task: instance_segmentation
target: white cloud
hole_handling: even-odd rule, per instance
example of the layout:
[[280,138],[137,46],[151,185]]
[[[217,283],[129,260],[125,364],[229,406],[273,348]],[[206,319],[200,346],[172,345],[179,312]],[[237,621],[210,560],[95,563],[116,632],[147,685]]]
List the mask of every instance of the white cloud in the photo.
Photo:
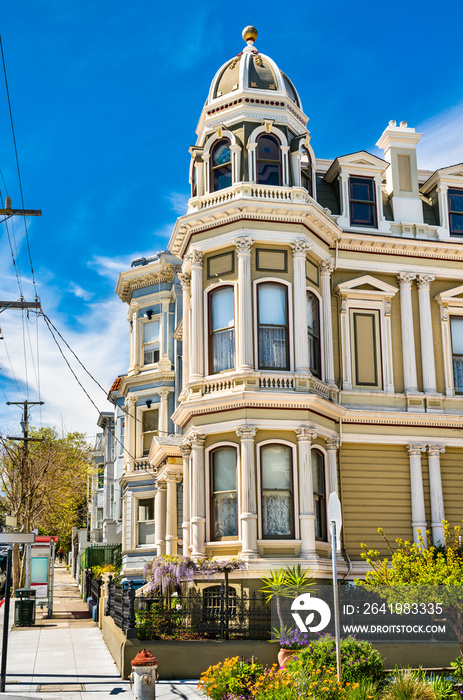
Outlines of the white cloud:
[[418,168],[433,170],[463,162],[463,102],[454,107],[421,123],[417,128],[417,132],[424,133],[418,147]]
[[91,300],[94,295],[93,293],[83,288],[75,282],[70,282],[68,289],[69,292],[73,294],[78,298],[80,298],[87,302]]
[[185,214],[187,210],[189,195],[183,193],[173,192],[166,197],[170,201],[173,211],[180,216]]

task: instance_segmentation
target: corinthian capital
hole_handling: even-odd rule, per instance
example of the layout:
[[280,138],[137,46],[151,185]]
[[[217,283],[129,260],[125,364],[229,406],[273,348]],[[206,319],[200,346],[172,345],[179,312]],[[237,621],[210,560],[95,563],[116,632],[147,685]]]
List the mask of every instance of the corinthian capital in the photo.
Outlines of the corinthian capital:
[[207,436],[204,434],[197,433],[193,433],[189,436],[189,440],[193,448],[194,447],[203,447]]
[[305,427],[295,429],[295,434],[296,432],[298,442],[306,441],[310,442],[317,438],[317,432],[313,428]]
[[325,261],[321,262],[320,267],[320,273],[322,277],[326,276],[329,277],[332,273],[334,269],[335,263],[333,259],[332,259]]
[[408,451],[410,456],[415,455],[420,455],[421,452],[425,452],[427,447],[426,444],[407,444],[406,447]]
[[307,253],[313,246],[303,239],[297,239],[291,243],[291,247],[293,251],[293,258],[297,258],[300,257],[305,258]]
[[185,291],[190,289],[191,279],[190,275],[186,273],[180,273],[178,276],[181,283],[182,287]]
[[253,440],[256,434],[257,430],[257,429],[252,427],[246,426],[241,427],[237,428],[236,433],[241,440],[248,439]]
[[250,254],[253,242],[253,239],[250,237],[241,237],[234,240],[234,244],[236,248],[238,255],[245,254]]
[[185,442],[179,445],[179,450],[181,453],[183,457],[188,457],[191,453],[192,446],[189,442]]
[[331,450],[336,451],[339,449],[340,443],[340,438],[338,437],[330,437],[332,438],[327,438],[325,442],[326,444],[326,448],[328,451]]
[[193,265],[201,267],[203,266],[203,253],[197,249],[193,249],[184,259],[188,261]]
[[412,273],[404,272],[402,272],[397,275],[397,280],[398,278],[400,288],[411,288],[412,283],[416,278],[416,274]]
[[135,406],[137,402],[138,398],[137,397],[132,395],[128,395],[125,400],[125,405],[129,410]]
[[427,449],[428,447],[428,455],[431,456],[439,456],[439,455],[444,453],[445,451],[445,446],[440,444],[428,444]]
[[427,289],[429,290],[430,288],[431,283],[435,280],[435,276],[430,274],[420,274],[418,275],[417,276],[417,284],[418,290]]

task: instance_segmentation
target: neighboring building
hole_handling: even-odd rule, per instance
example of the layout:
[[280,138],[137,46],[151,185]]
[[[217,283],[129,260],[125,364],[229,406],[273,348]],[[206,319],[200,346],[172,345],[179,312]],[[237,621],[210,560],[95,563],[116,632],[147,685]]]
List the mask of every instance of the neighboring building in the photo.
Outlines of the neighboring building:
[[382,525],[390,537],[417,538],[417,530],[431,529],[434,542],[441,542],[444,516],[452,525],[462,521],[463,307],[463,164],[428,173],[417,168],[417,146],[421,136],[405,123],[390,122],[377,143],[385,158],[362,151],[328,161],[316,157],[297,89],[273,61],[255,49],[256,30],[245,29],[246,47],[217,71],[199,121],[196,145],[190,149],[192,194],[187,211],[176,223],[167,253],[138,262],[118,277],[117,294],[129,304],[130,364],[119,390],[125,402],[125,463],[123,479],[124,574],[141,577],[143,562],[154,554],[185,552],[195,558],[239,556],[248,561],[248,571],[233,576],[247,585],[280,565],[306,563],[318,577],[331,577],[326,508],[329,492],[338,492],[344,513],[338,571],[349,578],[363,574],[359,543],[385,549],[376,529]]
[[104,499],[105,450],[104,437],[104,433],[98,433],[95,438],[95,442],[91,452],[92,474],[90,478],[89,489],[89,515],[90,533],[89,531],[90,542],[94,543],[103,541],[103,521]]

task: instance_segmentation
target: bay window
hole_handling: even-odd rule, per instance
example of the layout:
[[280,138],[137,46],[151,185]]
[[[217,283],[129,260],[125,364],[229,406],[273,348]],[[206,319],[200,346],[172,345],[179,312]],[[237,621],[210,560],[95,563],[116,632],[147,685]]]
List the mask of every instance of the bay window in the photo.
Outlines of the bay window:
[[311,458],[315,519],[315,536],[317,540],[327,541],[327,536],[326,498],[326,490],[325,471],[324,456],[319,450],[311,449]]
[[235,342],[234,319],[234,298],[233,287],[229,286],[225,286],[214,290],[209,295],[209,369],[210,373],[215,373],[234,368],[235,364]]
[[147,498],[145,499],[139,499],[137,503],[137,543],[139,546],[154,545],[155,541],[154,503],[154,498]]
[[210,454],[211,480],[211,510],[212,514],[211,523],[211,533],[213,541],[231,537],[236,538],[238,534],[238,512],[237,489],[237,451],[235,447],[229,446],[224,446],[213,450]]
[[307,326],[308,336],[309,358],[309,367],[314,376],[321,377],[320,362],[320,329],[319,306],[319,302],[316,296],[311,292],[307,292]]
[[147,456],[150,450],[152,439],[154,436],[158,435],[158,409],[149,409],[142,412],[142,452],[143,456]]
[[262,507],[262,532],[263,538],[272,539],[292,538],[294,527],[292,475],[292,448],[286,445],[276,443],[262,446],[260,451],[261,463]]
[[259,369],[289,370],[289,344],[287,291],[286,286],[278,283],[262,283],[257,286],[258,322],[258,361]]

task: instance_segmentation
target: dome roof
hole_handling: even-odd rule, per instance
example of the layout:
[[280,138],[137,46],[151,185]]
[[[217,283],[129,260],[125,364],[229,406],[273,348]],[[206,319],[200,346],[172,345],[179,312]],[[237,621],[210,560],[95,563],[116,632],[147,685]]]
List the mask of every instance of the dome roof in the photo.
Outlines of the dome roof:
[[253,48],[257,32],[254,27],[246,27],[242,34],[248,44],[242,52],[225,63],[216,74],[212,82],[206,105],[210,105],[215,100],[232,93],[241,92],[265,91],[275,96],[282,97],[287,96],[298,108],[302,110],[300,98],[293,84],[289,79],[278,67],[272,59]]

